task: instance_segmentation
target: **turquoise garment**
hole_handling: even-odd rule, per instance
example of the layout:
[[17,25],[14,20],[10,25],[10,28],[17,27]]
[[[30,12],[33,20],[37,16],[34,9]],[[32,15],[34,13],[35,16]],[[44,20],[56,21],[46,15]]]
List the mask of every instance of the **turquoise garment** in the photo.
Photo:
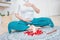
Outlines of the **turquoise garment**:
[[54,25],[51,19],[49,18],[42,17],[40,18],[34,18],[31,22],[32,25],[39,26],[44,27],[42,26],[47,26],[54,27]]
[[54,27],[54,25],[51,19],[49,18],[42,17],[40,18],[35,18],[30,22],[26,22],[21,20],[19,21],[14,21],[9,23],[8,26],[8,30],[10,34],[12,29],[13,30],[24,31],[28,29],[29,28],[28,24],[33,25],[38,27],[38,26],[42,27],[47,26]]
[[11,32],[11,30],[23,31],[27,30],[29,27],[28,25],[27,27],[27,22],[21,21],[12,21],[14,22],[10,22],[8,25],[8,30],[10,34]]

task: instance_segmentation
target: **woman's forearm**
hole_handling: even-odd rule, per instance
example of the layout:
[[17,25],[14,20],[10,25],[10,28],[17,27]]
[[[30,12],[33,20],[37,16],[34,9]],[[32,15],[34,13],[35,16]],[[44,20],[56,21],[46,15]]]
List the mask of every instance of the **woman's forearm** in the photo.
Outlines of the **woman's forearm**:
[[19,20],[23,20],[21,16],[18,15],[20,14],[15,14],[16,18],[21,19]]
[[28,3],[23,4],[27,7],[32,7],[36,13],[40,13],[40,9],[39,9],[33,4],[28,2]]
[[31,20],[25,19],[23,19],[19,14],[15,14],[15,15],[18,19],[28,22]]
[[34,5],[32,5],[32,7],[35,11],[36,13],[40,13],[40,9],[39,9]]

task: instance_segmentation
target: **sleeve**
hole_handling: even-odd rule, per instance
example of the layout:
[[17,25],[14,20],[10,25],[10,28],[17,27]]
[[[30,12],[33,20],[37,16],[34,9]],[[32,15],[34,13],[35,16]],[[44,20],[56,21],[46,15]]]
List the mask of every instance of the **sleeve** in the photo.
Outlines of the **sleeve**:
[[20,5],[17,3],[13,3],[11,6],[11,13],[19,13]]
[[19,5],[17,4],[16,3],[13,7],[13,11],[14,13],[18,13],[19,9]]

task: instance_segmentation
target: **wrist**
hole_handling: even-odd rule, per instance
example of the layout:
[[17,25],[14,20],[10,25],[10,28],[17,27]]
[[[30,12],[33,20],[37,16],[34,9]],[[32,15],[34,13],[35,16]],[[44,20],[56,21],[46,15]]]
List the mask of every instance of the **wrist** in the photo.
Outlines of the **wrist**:
[[34,5],[31,5],[31,7],[34,7]]

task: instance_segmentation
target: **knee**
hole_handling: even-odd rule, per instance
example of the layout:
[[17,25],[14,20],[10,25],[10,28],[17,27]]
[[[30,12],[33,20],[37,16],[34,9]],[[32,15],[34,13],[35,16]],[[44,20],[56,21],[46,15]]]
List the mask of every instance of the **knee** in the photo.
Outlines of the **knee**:
[[9,32],[11,29],[12,27],[13,29],[14,23],[15,22],[11,22],[8,24],[8,28]]
[[8,26],[9,27],[13,26],[17,24],[17,21],[13,21],[9,23]]
[[13,29],[14,23],[15,22],[10,22],[8,25],[8,32],[11,33],[11,29]]
[[12,22],[11,21],[8,25],[8,27],[11,27],[12,26]]

